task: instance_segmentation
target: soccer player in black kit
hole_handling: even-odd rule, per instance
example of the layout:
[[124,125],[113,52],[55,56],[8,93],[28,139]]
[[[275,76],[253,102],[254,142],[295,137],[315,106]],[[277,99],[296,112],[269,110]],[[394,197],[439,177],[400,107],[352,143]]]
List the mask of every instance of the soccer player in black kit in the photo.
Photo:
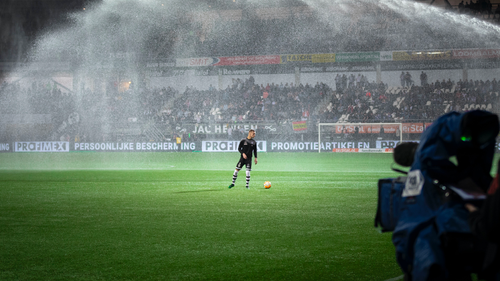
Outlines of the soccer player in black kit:
[[256,135],[255,130],[251,129],[248,134],[247,138],[241,140],[238,147],[238,151],[242,154],[241,155],[240,159],[236,166],[235,170],[233,174],[232,184],[229,185],[229,189],[233,187],[237,178],[238,173],[242,168],[244,164],[246,167],[246,188],[249,189],[250,174],[252,162],[252,152],[255,157],[254,161],[257,165],[257,142],[253,139]]

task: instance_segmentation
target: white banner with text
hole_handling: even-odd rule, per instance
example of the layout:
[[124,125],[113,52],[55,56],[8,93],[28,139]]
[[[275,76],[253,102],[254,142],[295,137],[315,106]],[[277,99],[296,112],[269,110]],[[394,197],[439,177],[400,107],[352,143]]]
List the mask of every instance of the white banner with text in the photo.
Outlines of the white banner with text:
[[[202,141],[202,152],[238,152],[238,146],[240,142],[241,141]],[[265,141],[257,141],[257,151],[260,152],[267,152],[267,142]]]
[[49,141],[45,142],[15,142],[14,149],[15,147],[15,152],[68,152],[70,151],[69,146],[69,142],[64,142]]

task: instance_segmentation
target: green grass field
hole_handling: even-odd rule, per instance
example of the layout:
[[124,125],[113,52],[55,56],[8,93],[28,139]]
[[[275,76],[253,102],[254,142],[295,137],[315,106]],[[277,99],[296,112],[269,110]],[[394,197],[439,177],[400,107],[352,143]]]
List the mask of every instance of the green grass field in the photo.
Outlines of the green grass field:
[[[392,159],[390,154],[274,153],[259,153],[259,164],[253,166],[249,191],[245,189],[245,174],[241,171],[234,189],[228,189],[239,154],[234,153],[0,153],[0,280],[384,280],[400,276],[401,272],[396,263],[390,234],[381,234],[373,226],[377,196],[376,182],[380,178],[397,176],[389,167]],[[262,187],[265,180],[272,181],[272,188],[267,190]]]

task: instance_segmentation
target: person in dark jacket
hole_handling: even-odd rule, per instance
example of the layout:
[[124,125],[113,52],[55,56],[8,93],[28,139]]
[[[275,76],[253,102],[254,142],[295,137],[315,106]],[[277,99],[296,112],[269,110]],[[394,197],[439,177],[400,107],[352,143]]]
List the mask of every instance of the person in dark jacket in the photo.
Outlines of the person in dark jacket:
[[490,174],[495,148],[495,139],[499,132],[498,115],[479,110],[465,113],[451,112],[440,117],[423,133],[418,146],[413,145],[401,146],[402,152],[407,151],[412,157],[395,157],[396,162],[411,165],[402,195],[400,216],[394,230],[392,240],[396,250],[396,259],[405,275],[406,280],[470,280],[473,273],[484,276],[486,280],[495,280],[493,275],[498,272],[498,267],[490,267],[494,271],[486,271],[484,266],[487,261],[487,244],[472,233],[468,224],[469,212],[464,206],[462,199],[456,197],[455,193],[465,187],[474,186],[482,193],[486,193],[493,179]]

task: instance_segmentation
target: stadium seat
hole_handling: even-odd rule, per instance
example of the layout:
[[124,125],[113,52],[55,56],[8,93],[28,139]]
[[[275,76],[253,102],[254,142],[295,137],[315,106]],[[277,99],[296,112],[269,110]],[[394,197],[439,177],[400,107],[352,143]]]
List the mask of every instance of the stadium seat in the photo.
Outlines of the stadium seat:
[[426,106],[430,106],[431,105],[431,101],[427,101],[426,104]]
[[480,108],[481,110],[485,110],[486,108],[486,104],[481,104]]
[[467,111],[469,109],[469,105],[467,104],[465,104],[462,110],[465,111]]
[[486,110],[491,111],[492,110],[492,106],[491,103],[487,105]]

